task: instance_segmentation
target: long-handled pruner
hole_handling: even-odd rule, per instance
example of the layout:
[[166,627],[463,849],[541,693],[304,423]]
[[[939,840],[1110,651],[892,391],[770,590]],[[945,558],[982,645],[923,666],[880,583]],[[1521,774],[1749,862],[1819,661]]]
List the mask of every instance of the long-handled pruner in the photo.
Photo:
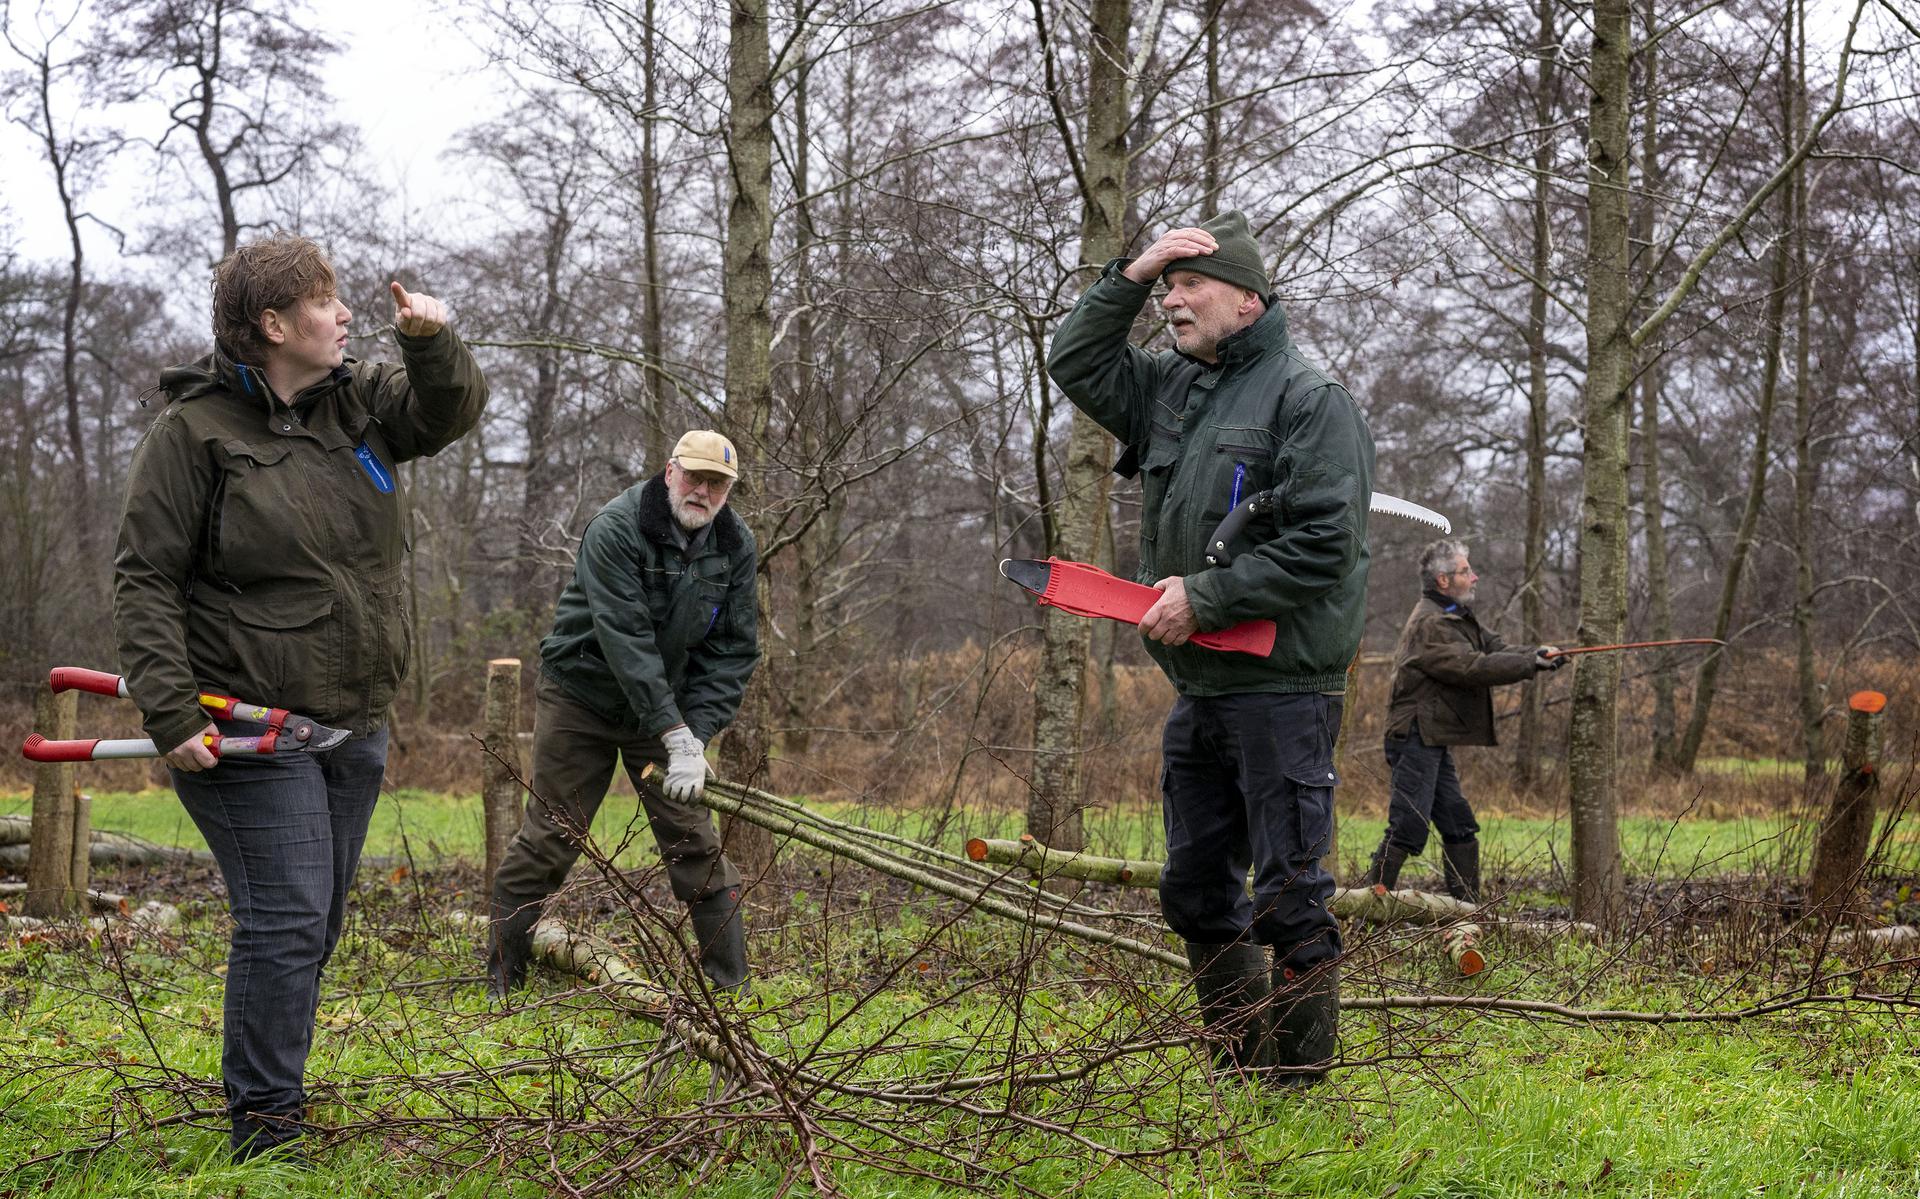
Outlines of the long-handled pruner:
[[[331,749],[347,739],[351,731],[329,727],[284,709],[253,704],[228,696],[202,692],[198,702],[215,716],[265,725],[268,731],[258,736],[205,736],[202,741],[216,756],[266,754],[289,751],[312,752]],[[24,757],[37,762],[67,762],[158,757],[166,753],[149,739],[98,739],[48,740],[38,732],[28,735],[22,750]],[[50,674],[50,687],[54,693],[75,690],[125,698],[129,694],[123,677],[78,667],[55,667]]]
[[1625,651],[1691,645],[1704,645],[1723,646],[1727,644],[1724,640],[1713,638],[1680,638],[1663,640],[1588,646],[1577,646],[1559,649],[1547,656],[1551,658],[1559,658],[1592,653]]

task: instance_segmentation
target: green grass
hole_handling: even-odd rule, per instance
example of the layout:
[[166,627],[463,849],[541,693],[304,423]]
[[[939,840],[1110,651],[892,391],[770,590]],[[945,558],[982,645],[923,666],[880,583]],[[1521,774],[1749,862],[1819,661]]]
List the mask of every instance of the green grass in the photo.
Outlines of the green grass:
[[[1731,1027],[1568,1024],[1423,1011],[1347,1013],[1342,1052],[1366,1064],[1301,1095],[1276,1096],[1210,1071],[1185,1047],[1120,1060],[1083,1083],[1024,1088],[1020,1111],[1075,1127],[1110,1153],[950,1107],[914,1106],[894,1128],[919,1141],[913,1167],[950,1176],[954,1157],[978,1159],[987,1193],[1120,1196],[1357,1195],[1447,1199],[1574,1194],[1876,1196],[1920,1191],[1920,1053],[1905,1009],[1799,1010]],[[704,1098],[705,1071],[683,1063],[649,1096],[627,1077],[657,1043],[656,1032],[550,972],[538,972],[527,1007],[490,1011],[475,981],[481,930],[445,916],[478,903],[451,890],[438,865],[479,855],[476,799],[405,792],[382,797],[367,853],[411,857],[422,871],[404,880],[367,871],[327,982],[308,1078],[323,1087],[372,1083],[367,1093],[319,1108],[321,1123],[351,1130],[309,1170],[227,1163],[218,1118],[143,1132],[97,1154],[21,1169],[26,1158],[92,1143],[137,1113],[177,1113],[182,1092],[215,1109],[226,918],[212,896],[179,896],[187,921],[178,936],[118,942],[74,934],[30,942],[0,940],[0,1192],[62,1196],[543,1195],[563,1175],[582,1185],[606,1179],[601,1151],[632,1152],[690,1128]],[[758,981],[746,1020],[774,1058],[845,1066],[858,1078],[900,1081],[998,1069],[1010,1051],[1063,1050],[1151,1035],[1188,1001],[1178,975],[1055,945],[1022,973],[1019,929],[984,917],[951,922],[952,909],[796,850],[786,855],[788,888],[767,888],[751,920]],[[1637,1009],[1729,1008],[1792,989],[1806,965],[1792,951],[1696,969],[1689,939],[1633,948],[1495,944],[1494,969],[1477,981],[1454,979],[1419,942],[1382,960],[1398,933],[1362,945],[1346,994],[1467,991]],[[1621,830],[1630,872],[1721,877],[1779,865],[1789,830],[1780,820],[1625,820]],[[774,1194],[798,1160],[792,1128],[764,1110],[679,1165],[655,1163],[623,1193],[720,1199]],[[812,1114],[836,1137],[833,1177],[848,1196],[952,1195],[951,1185],[882,1168],[878,1157],[899,1147],[872,1127],[901,1114],[886,1104],[820,1100]],[[1563,820],[1484,819],[1488,862],[1541,878],[1567,857]],[[94,824],[170,843],[201,844],[170,794],[95,795]],[[1089,820],[1100,850],[1151,857],[1160,842],[1153,812],[1100,811]],[[425,1085],[429,1075],[534,1060],[550,1069],[488,1083]],[[835,806],[832,814],[908,833],[925,831],[925,814]],[[968,813],[943,839],[1017,833],[1016,814]],[[1343,857],[1358,861],[1380,835],[1380,821],[1342,820]],[[595,827],[603,841],[621,835],[634,800],[612,798]],[[631,919],[614,913],[599,924],[647,965]],[[545,1115],[603,1124],[550,1137]],[[652,865],[644,830],[621,860]],[[1864,978],[1862,988],[1900,990],[1898,977]],[[1003,1088],[972,1097],[989,1110],[1006,1101]]]
[[[1621,849],[1629,876],[1745,873],[1798,862],[1808,837],[1801,823],[1779,816],[1680,819],[1627,815],[1620,822]],[[483,837],[479,797],[402,790],[384,793],[375,810],[365,851],[371,857],[407,859],[426,864],[481,857]],[[157,791],[94,794],[93,827],[132,834],[162,844],[201,849],[206,845],[171,792]],[[1483,816],[1481,835],[1488,864],[1539,865],[1570,860],[1569,828],[1565,819]],[[1089,846],[1097,853],[1158,859],[1165,851],[1158,810],[1130,807],[1090,811],[1087,820]],[[637,802],[628,794],[609,796],[596,819],[593,831],[604,846],[620,847],[615,860],[630,868],[647,865],[654,851],[643,822],[628,830]],[[934,813],[839,803],[817,805],[825,815],[924,840],[934,832]],[[965,812],[948,821],[937,843],[957,853],[969,836],[1016,838],[1024,828],[1023,812]],[[1379,818],[1342,817],[1339,828],[1341,861],[1349,874],[1359,872],[1385,829]],[[0,798],[0,814],[24,814],[30,807],[27,797]],[[1895,840],[1896,857],[1911,857],[1920,865],[1920,840]],[[1408,868],[1419,876],[1423,858]],[[1431,845],[1425,859],[1436,857]]]

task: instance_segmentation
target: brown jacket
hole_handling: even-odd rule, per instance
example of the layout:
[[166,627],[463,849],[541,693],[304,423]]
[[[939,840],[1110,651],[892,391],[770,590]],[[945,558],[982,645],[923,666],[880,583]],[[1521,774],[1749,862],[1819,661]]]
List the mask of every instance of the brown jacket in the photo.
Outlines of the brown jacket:
[[1536,673],[1535,647],[1511,647],[1495,633],[1482,627],[1468,608],[1456,605],[1443,606],[1430,595],[1423,595],[1407,619],[1396,648],[1386,736],[1404,738],[1417,718],[1421,740],[1430,745],[1496,745],[1491,687],[1528,680]]

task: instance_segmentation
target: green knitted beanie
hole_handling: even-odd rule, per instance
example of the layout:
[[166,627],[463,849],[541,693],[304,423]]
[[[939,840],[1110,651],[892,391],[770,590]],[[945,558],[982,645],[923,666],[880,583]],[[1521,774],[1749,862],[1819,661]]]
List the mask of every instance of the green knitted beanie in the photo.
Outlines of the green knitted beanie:
[[1165,267],[1162,277],[1178,270],[1189,270],[1255,291],[1265,300],[1271,289],[1271,281],[1259,246],[1253,237],[1244,214],[1236,210],[1218,215],[1199,226],[1212,235],[1219,246],[1213,254],[1176,259]]

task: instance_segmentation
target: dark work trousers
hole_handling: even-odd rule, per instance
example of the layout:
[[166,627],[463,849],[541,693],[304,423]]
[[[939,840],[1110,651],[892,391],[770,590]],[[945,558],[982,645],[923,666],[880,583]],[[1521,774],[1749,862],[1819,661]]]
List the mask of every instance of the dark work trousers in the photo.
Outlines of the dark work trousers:
[[[171,771],[176,792],[215,856],[225,882],[234,926],[225,989],[222,1070],[236,1148],[258,1150],[297,1136],[305,1099],[303,1075],[312,1040],[322,970],[340,938],[346,901],[384,775],[389,733],[383,730],[352,737],[331,751],[224,757],[214,768],[198,772]],[[258,726],[217,721],[222,734],[258,734]]]
[[[1332,752],[1343,705],[1342,698],[1318,694],[1251,693],[1178,699],[1164,729],[1162,783],[1167,856],[1160,887],[1163,914],[1172,930],[1188,942],[1223,945],[1246,937],[1273,948],[1275,963],[1301,971],[1340,954],[1342,940],[1328,905],[1336,884],[1318,860],[1330,846],[1335,778]],[[1253,893],[1250,901],[1245,884],[1252,867]]]
[[643,780],[640,773],[650,762],[656,766],[656,778],[663,776],[667,755],[657,736],[608,722],[564,691],[543,673],[538,681],[532,792],[524,820],[495,876],[492,899],[496,919],[537,910],[562,885],[610,785],[617,759],[623,763],[638,793],[677,898],[687,905],[740,884],[740,873],[724,855],[709,810],[695,802],[670,800],[653,780]]
[[1449,746],[1429,746],[1420,737],[1417,719],[1405,737],[1384,739],[1385,755],[1392,774],[1387,839],[1411,855],[1419,855],[1427,844],[1430,823],[1438,827],[1444,844],[1462,844],[1476,841],[1479,827],[1462,791]]

